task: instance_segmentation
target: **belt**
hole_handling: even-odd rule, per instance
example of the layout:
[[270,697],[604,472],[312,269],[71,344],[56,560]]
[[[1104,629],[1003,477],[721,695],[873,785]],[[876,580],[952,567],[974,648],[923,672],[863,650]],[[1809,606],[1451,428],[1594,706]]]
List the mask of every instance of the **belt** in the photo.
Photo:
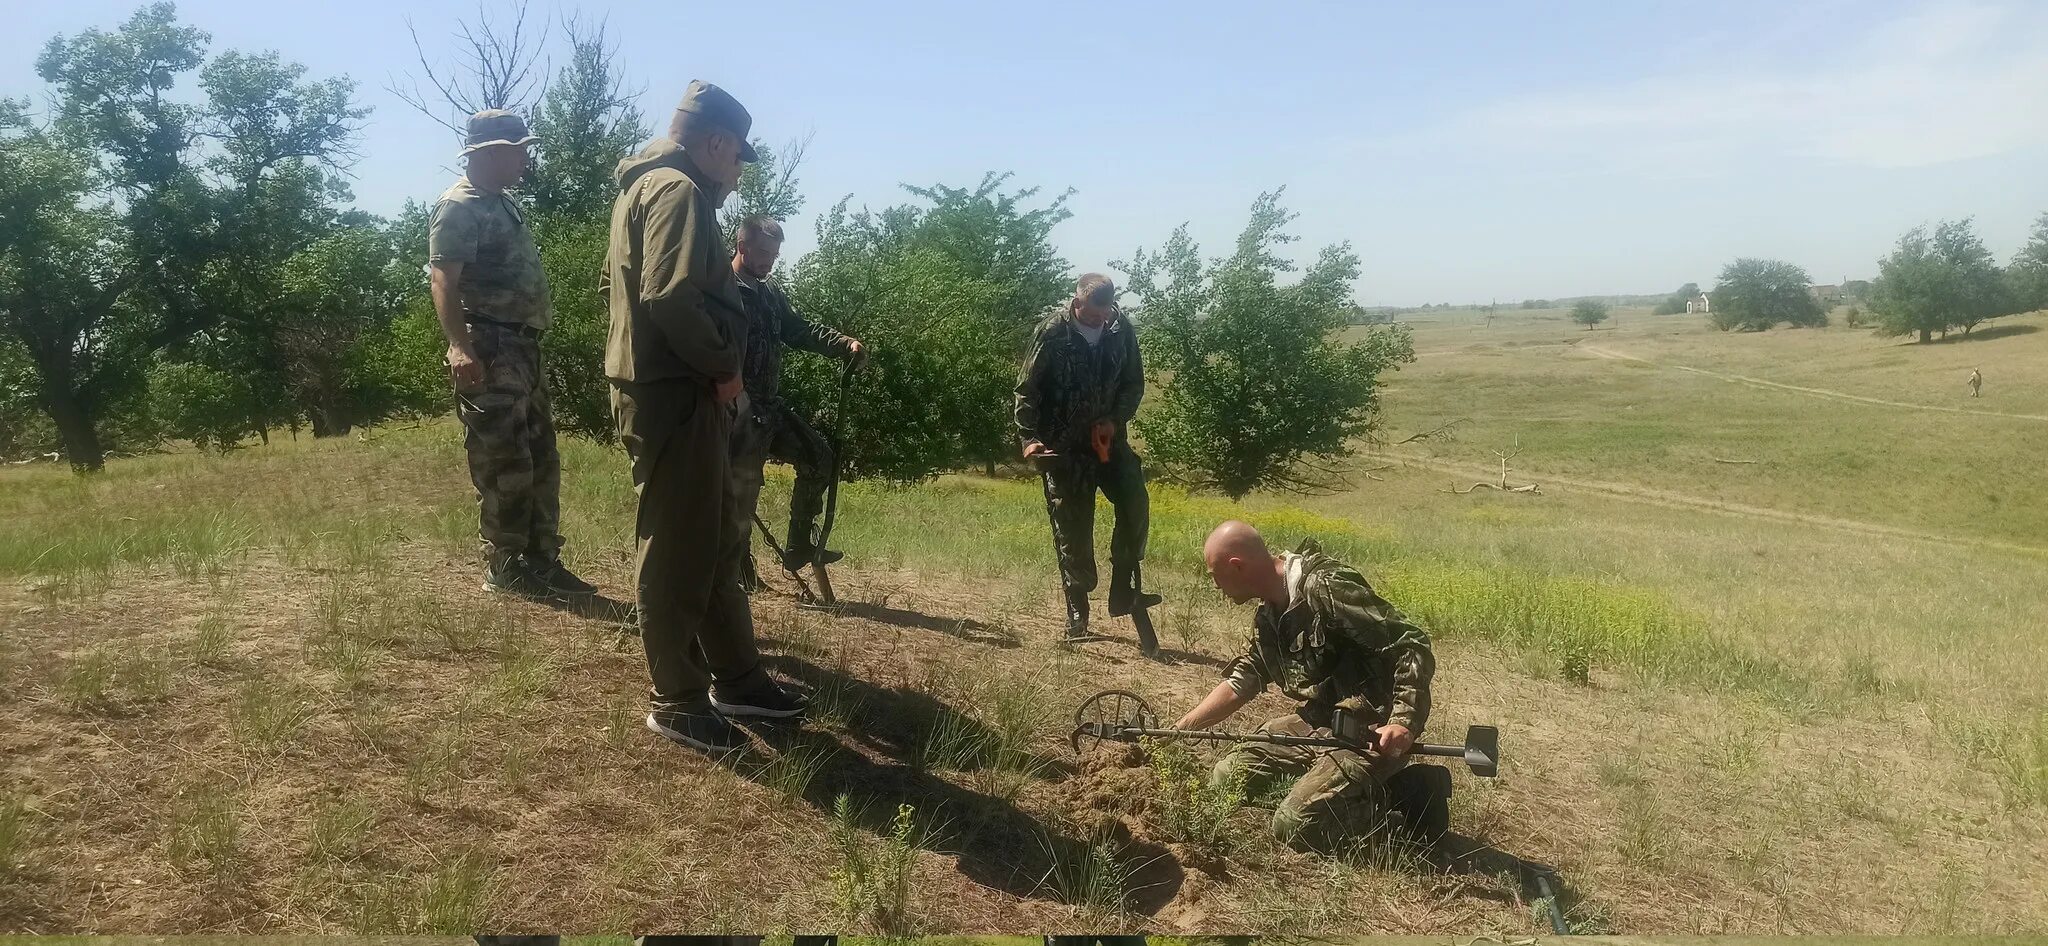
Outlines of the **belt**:
[[472,326],[484,325],[511,332],[532,340],[539,340],[543,334],[543,330],[530,325],[504,322],[471,316],[466,318],[466,323]]

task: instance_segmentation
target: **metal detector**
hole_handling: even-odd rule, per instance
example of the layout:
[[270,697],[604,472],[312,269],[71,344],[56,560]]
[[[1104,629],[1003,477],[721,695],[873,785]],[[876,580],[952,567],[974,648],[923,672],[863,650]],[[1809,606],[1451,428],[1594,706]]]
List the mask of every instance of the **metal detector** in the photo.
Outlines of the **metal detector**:
[[[1343,709],[1337,709],[1330,736],[1321,737],[1257,732],[1248,733],[1162,728],[1152,708],[1137,694],[1123,690],[1105,690],[1086,699],[1077,711],[1070,744],[1076,753],[1105,741],[1131,743],[1143,738],[1183,739],[1255,743],[1368,751],[1376,748],[1376,734],[1368,725]],[[1408,750],[1409,755],[1461,759],[1476,777],[1496,777],[1499,758],[1499,734],[1495,726],[1468,726],[1463,746],[1413,743]]]

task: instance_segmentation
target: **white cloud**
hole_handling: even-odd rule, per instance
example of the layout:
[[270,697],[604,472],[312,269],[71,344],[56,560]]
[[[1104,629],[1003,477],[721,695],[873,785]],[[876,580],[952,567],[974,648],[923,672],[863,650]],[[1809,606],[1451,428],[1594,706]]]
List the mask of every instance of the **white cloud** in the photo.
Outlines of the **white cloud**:
[[1597,167],[1679,176],[1702,173],[1737,157],[1805,157],[1854,166],[1882,168],[1915,167],[2008,153],[2048,143],[2048,59],[2037,43],[2048,31],[2048,12],[1947,2],[1926,7],[1847,37],[1816,30],[1807,49],[1762,65],[1742,62],[1743,46],[1681,47],[1690,60],[1673,72],[1578,89],[1518,96],[1475,109],[1385,145],[1391,148],[1465,147],[1480,141],[1584,160]]

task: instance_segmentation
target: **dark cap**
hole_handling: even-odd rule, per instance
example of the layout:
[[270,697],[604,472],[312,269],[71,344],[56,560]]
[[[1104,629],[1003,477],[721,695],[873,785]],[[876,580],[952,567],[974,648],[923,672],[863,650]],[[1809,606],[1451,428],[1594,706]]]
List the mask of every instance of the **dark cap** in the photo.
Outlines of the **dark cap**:
[[465,146],[460,154],[465,155],[485,147],[500,145],[523,145],[538,141],[537,137],[530,134],[526,122],[519,116],[509,111],[498,109],[491,109],[475,113],[467,120]]
[[758,160],[756,151],[748,140],[751,127],[751,117],[747,110],[731,95],[716,85],[700,80],[692,80],[677,108],[678,113],[687,113],[689,122],[701,121],[732,133],[741,142],[741,160],[752,163]]

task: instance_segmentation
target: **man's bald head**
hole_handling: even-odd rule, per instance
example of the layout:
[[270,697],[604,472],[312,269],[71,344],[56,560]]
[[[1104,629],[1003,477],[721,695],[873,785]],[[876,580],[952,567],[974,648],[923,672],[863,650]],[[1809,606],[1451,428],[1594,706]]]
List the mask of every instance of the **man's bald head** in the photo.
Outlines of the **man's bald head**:
[[[1276,583],[1278,572],[1272,555],[1262,537],[1253,526],[1243,521],[1229,520],[1214,528],[1205,541],[1203,552],[1205,562],[1216,586],[1235,603],[1244,603],[1255,597],[1269,597]],[[1278,583],[1284,598],[1284,582]]]

